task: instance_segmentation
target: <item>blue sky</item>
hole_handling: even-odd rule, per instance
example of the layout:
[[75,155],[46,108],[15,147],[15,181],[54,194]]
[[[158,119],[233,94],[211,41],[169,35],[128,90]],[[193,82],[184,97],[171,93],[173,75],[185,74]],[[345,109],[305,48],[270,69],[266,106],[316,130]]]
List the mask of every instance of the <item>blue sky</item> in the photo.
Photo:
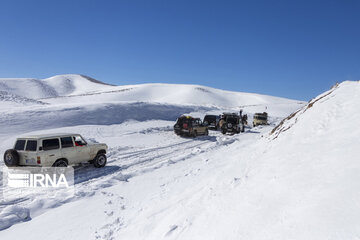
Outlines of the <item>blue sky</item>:
[[76,73],[84,74],[106,82],[120,85],[156,82],[198,84],[229,90],[260,93],[297,99],[307,100],[330,88],[337,81],[360,80],[360,1],[342,0],[311,1],[255,0],[239,1],[155,0],[140,1],[80,0],[76,1],[58,0],[0,0],[0,77],[23,77],[46,78],[57,74]]

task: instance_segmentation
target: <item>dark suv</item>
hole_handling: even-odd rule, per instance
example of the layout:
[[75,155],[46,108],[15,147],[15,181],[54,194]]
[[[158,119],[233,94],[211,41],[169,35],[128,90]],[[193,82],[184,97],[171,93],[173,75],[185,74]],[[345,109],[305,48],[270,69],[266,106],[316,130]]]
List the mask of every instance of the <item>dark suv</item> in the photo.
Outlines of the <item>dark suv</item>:
[[182,136],[190,136],[195,137],[199,135],[208,135],[208,127],[204,125],[200,119],[201,118],[194,118],[190,116],[182,116],[177,119],[176,125],[175,123],[174,128],[174,130],[175,134]]
[[237,133],[244,132],[244,126],[241,119],[240,115],[239,115],[235,113],[224,113],[221,118],[220,123],[221,129],[223,134],[230,133]]
[[220,116],[216,115],[206,115],[204,118],[203,123],[208,126],[208,129],[218,130],[219,128],[219,126]]

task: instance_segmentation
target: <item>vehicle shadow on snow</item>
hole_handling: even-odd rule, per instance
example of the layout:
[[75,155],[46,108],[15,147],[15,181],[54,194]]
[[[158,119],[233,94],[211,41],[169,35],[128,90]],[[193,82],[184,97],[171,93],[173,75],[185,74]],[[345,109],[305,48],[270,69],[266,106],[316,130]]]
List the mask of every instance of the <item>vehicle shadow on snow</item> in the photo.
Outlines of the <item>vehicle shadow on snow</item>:
[[112,174],[122,169],[118,166],[106,166],[102,168],[95,168],[92,164],[88,163],[89,164],[83,164],[76,166],[74,166],[74,184],[78,184],[89,180],[94,179],[108,175]]
[[259,131],[249,130],[245,132],[248,133],[253,133],[258,134],[262,132]]
[[178,136],[181,138],[186,139],[190,139],[202,141],[207,141],[216,142],[217,140],[216,141],[216,136],[198,136],[194,138],[195,137],[187,136]]

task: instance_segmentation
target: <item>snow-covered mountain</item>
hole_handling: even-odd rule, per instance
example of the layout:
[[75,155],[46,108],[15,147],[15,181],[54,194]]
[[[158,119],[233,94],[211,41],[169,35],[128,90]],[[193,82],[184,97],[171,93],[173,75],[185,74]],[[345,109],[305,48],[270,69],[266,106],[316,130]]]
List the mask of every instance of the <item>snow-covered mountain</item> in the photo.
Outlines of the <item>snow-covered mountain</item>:
[[0,91],[27,98],[57,104],[91,103],[108,102],[145,102],[182,105],[212,106],[229,107],[235,107],[257,105],[265,106],[269,104],[294,104],[303,102],[288,99],[258,94],[226,91],[198,85],[166,84],[145,84],[118,86],[109,85],[83,75],[67,74],[69,75],[60,75],[41,80],[37,79],[0,79]]
[[83,75],[68,74],[55,76],[50,78],[41,80],[35,79],[0,79],[0,128],[7,129],[7,133],[21,133],[38,130],[68,126],[95,124],[118,124],[130,119],[139,121],[152,120],[174,120],[180,115],[186,113],[194,113],[200,117],[209,112],[219,114],[226,111],[238,111],[242,109],[247,113],[267,111],[271,113],[271,117],[276,118],[283,117],[302,106],[305,102],[258,94],[226,91],[198,85],[164,84],[146,84],[119,86],[109,85]]
[[[110,148],[108,154],[108,165],[99,171],[88,165],[75,166],[76,193],[72,195],[65,192],[57,193],[58,197],[50,199],[46,194],[18,195],[5,186],[1,186],[2,199],[0,205],[0,239],[26,238],[31,239],[156,239],[354,239],[360,235],[360,212],[358,206],[360,196],[358,192],[360,164],[358,160],[360,153],[358,146],[360,131],[358,127],[360,96],[360,82],[343,82],[307,103],[257,94],[239,93],[192,85],[148,84],[125,86],[110,86],[93,81],[86,87],[70,81],[73,88],[63,87],[69,80],[64,80],[59,87],[50,86],[57,91],[55,95],[23,95],[19,87],[13,87],[13,91],[1,89],[10,100],[19,98],[37,102],[19,107],[2,107],[0,118],[0,152],[10,147],[19,134],[63,132],[77,132],[89,139],[107,143]],[[245,133],[231,136],[212,131],[209,136],[195,138],[181,138],[173,134],[172,127],[177,114],[190,113],[201,117],[208,112],[236,111],[241,107],[250,117],[253,112],[267,110],[270,117],[270,126],[247,127]],[[88,85],[88,79],[75,76]],[[0,168],[5,171],[2,162]]]
[[65,75],[59,75],[44,79],[20,78],[0,78],[0,91],[4,91],[16,95],[32,99],[37,99],[53,97],[64,96],[75,94],[81,94],[93,91],[101,90],[105,90],[112,87],[109,85],[86,76],[82,75],[70,74]]

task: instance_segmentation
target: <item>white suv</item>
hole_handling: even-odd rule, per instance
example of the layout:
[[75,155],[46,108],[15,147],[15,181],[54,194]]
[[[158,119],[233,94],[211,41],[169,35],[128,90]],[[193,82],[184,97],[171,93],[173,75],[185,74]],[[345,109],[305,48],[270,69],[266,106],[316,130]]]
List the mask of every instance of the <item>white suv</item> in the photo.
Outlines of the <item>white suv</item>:
[[13,149],[7,150],[4,155],[4,161],[7,167],[21,166],[66,167],[66,166],[88,161],[93,163],[96,168],[105,167],[107,161],[106,154],[108,147],[106,144],[98,143],[87,143],[81,135],[77,134],[49,134],[47,135],[41,135],[21,137],[17,139]]

